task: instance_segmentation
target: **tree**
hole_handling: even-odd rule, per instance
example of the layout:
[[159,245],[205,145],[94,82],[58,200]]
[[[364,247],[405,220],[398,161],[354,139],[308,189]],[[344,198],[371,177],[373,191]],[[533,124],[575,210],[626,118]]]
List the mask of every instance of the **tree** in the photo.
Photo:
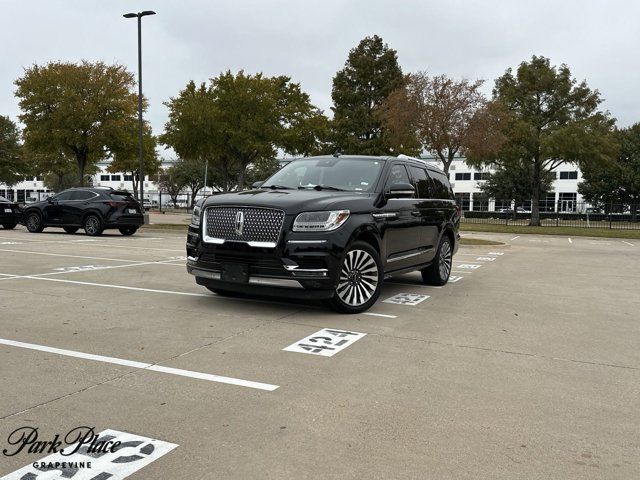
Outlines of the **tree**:
[[51,62],[44,66],[35,65],[26,69],[24,75],[16,80],[17,89],[16,93],[22,113],[19,118],[25,124],[24,135],[25,144],[32,152],[42,154],[57,154],[61,151],[75,158],[78,168],[78,183],[83,186],[87,168],[106,156],[111,148],[119,143],[121,134],[136,116],[137,106],[137,96],[133,89],[135,84],[133,75],[120,65],[107,65],[101,62],[82,61],[78,64],[63,62]]
[[[517,206],[533,198],[534,194],[531,189],[532,185],[529,179],[531,176],[531,164],[527,162],[515,161],[507,166],[509,167],[502,166],[498,168],[480,185],[480,189],[484,195],[497,199],[514,200],[513,218],[517,219]],[[548,172],[545,172],[540,182],[538,196],[541,197],[551,190],[554,179],[553,175]]]
[[363,39],[349,54],[344,68],[337,72],[333,80],[332,96],[334,117],[332,122],[335,148],[344,153],[354,154],[383,155],[391,154],[393,148],[384,135],[384,130],[379,113],[380,108],[389,95],[403,85],[404,79],[401,68],[398,63],[396,51],[391,49],[378,35]]
[[256,182],[265,180],[278,171],[281,167],[280,163],[275,158],[266,158],[268,159],[263,159],[256,162],[249,167],[247,171],[247,176],[248,184],[251,185]]
[[225,192],[236,186],[241,189],[245,186],[246,169],[253,163],[275,156],[279,150],[295,155],[311,153],[319,147],[321,140],[316,134],[327,121],[322,112],[312,105],[308,95],[302,91],[299,84],[293,83],[285,76],[265,77],[261,74],[248,75],[241,71],[235,75],[228,71],[211,80],[210,84],[197,86],[191,81],[179,95],[168,102],[170,116],[160,141],[173,148],[184,161],[198,161],[203,167],[207,161],[212,178],[220,179],[221,183],[218,187]]
[[457,81],[443,75],[430,77],[425,71],[408,75],[404,86],[390,94],[382,106],[381,116],[389,142],[407,151],[416,154],[424,150],[432,152],[439,158],[443,165],[443,170],[448,173],[450,165],[457,154],[464,155],[469,139],[471,122],[475,115],[485,104],[486,100],[480,91],[483,81],[479,80],[472,82],[465,79]]
[[205,164],[198,160],[192,159],[187,160],[183,159],[175,165],[173,174],[177,176],[176,181],[185,187],[189,188],[191,195],[189,207],[193,208],[197,194],[204,186],[205,172]]
[[0,116],[0,183],[10,186],[19,181],[25,174],[28,169],[28,166],[25,160],[20,142],[20,133],[15,123],[5,116]]
[[[585,81],[577,83],[566,65],[551,66],[548,58],[533,56],[529,62],[522,62],[515,73],[510,69],[495,81],[492,103],[500,104],[487,109],[496,116],[490,121],[486,122],[487,114],[478,115],[483,126],[495,131],[474,135],[476,139],[501,137],[501,142],[476,143],[467,150],[467,161],[472,165],[494,164],[508,168],[521,161],[530,166],[528,179],[531,185],[532,197],[532,211],[530,225],[540,225],[539,208],[541,184],[545,175],[564,163],[576,163],[583,168],[589,164],[600,164],[615,154],[616,147],[611,133],[614,121],[607,113],[597,110],[601,102],[599,91],[589,89]],[[486,144],[496,147],[487,150]]]
[[[138,199],[139,187],[139,146],[137,122],[133,122],[122,134],[119,142],[112,147],[112,152],[113,158],[107,170],[112,173],[124,172],[131,175],[132,179],[132,190],[136,199]],[[144,169],[145,175],[153,176],[157,173],[160,167],[161,163],[156,151],[156,138],[152,135],[150,126],[146,123],[143,134],[144,162]]]
[[177,208],[177,203],[178,197],[184,188],[183,178],[178,174],[176,165],[172,165],[172,166],[159,172],[157,176],[157,181],[160,191],[168,193],[174,205],[174,208]]
[[77,185],[78,176],[77,169],[78,171],[77,163],[74,158],[59,151],[57,154],[31,154],[31,160],[33,164],[34,171],[44,176],[43,185],[54,192],[59,192]]
[[578,186],[578,190],[589,202],[601,205],[615,203],[631,205],[632,215],[635,222],[640,201],[640,122],[630,127],[616,131],[616,138],[619,144],[619,152],[614,160],[598,165],[587,164],[582,172],[584,180]]

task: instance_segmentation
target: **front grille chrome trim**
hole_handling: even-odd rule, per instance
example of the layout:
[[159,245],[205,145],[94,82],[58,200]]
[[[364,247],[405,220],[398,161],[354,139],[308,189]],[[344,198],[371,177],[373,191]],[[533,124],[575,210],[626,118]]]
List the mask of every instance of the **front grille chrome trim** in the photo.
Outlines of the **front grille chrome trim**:
[[[226,205],[222,206],[213,206],[205,208],[202,217],[202,242],[210,244],[221,245],[227,242],[237,242],[244,243],[251,247],[260,248],[275,248],[282,234],[285,216],[285,212],[280,209],[238,205]],[[208,223],[209,223],[208,215],[211,210],[229,210],[224,214],[231,215],[237,219],[237,212],[243,212],[243,222],[247,222],[246,217],[250,217],[249,221],[253,220],[253,224],[249,225],[243,224],[243,228],[239,230],[234,224],[234,232],[229,235],[232,238],[224,238],[220,236],[215,236],[209,235]],[[222,229],[230,229],[231,225],[224,225],[224,218],[219,221],[223,222]],[[266,222],[271,220],[272,225],[266,224],[261,226],[261,222]],[[261,216],[258,212],[266,212]],[[259,238],[251,238],[252,234]],[[260,238],[265,236],[270,238]]]

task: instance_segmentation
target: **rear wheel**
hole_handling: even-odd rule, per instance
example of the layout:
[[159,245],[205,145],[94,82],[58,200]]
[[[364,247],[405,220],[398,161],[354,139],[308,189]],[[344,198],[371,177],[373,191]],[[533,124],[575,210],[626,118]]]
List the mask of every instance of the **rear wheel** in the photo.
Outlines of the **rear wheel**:
[[383,270],[378,252],[370,244],[363,242],[354,242],[348,249],[343,258],[338,284],[334,292],[334,296],[329,301],[329,305],[335,310],[342,313],[359,313],[367,310],[375,303],[380,294],[383,281]]
[[86,234],[90,236],[98,236],[102,234],[103,230],[101,219],[96,215],[91,214],[87,216],[84,221],[83,227]]
[[25,224],[28,231],[32,233],[41,233],[44,229],[44,225],[41,217],[39,213],[35,212],[31,212],[26,215]]
[[18,223],[3,223],[2,225],[4,229],[10,230],[15,228],[17,224]]
[[421,271],[423,280],[426,284],[440,286],[445,285],[448,281],[452,267],[452,260],[453,252],[450,240],[447,235],[443,235],[439,245],[438,251],[433,263]]
[[137,227],[122,227],[120,228],[119,229],[120,233],[125,236],[130,236],[134,234],[135,234],[138,229]]
[[73,234],[77,232],[79,228],[80,227],[63,227],[64,231],[69,234]]

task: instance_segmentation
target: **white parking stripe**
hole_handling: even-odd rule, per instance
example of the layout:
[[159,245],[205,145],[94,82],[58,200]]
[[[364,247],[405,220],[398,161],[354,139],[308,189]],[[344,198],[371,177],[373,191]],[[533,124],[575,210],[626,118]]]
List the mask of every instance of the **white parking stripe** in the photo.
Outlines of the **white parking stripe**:
[[634,247],[632,246],[636,246],[635,245],[631,243],[626,241],[622,241],[622,243],[624,243],[628,245]]
[[0,344],[50,353],[60,355],[84,359],[125,366],[128,367],[154,371],[203,380],[240,386],[257,389],[271,391],[280,387],[273,385],[234,378],[203,373],[161,366],[160,365],[140,362],[117,358],[91,354],[69,350],[62,349],[35,344],[21,342],[5,339],[0,339]]
[[568,238],[568,241],[571,245],[572,241],[572,240],[569,236]]
[[[119,259],[100,257],[88,256],[84,256],[65,254],[60,254],[44,252],[25,251],[9,249],[0,249],[0,252],[22,253],[25,254],[36,255],[55,256],[60,257],[79,258],[88,259],[103,260],[123,262],[137,262],[136,260],[126,259]],[[145,261],[139,261],[140,263]]]
[[365,315],[372,316],[388,318],[397,318],[397,316],[393,315],[382,314],[378,313],[370,312],[364,312],[363,314]]
[[[150,292],[155,293],[172,294],[188,296],[209,297],[214,297],[210,294],[185,292],[143,288],[109,284],[105,284],[89,282],[76,281],[61,279],[57,279],[45,277],[12,275],[11,277],[18,279],[31,279],[36,280],[57,282],[75,284],[92,286],[139,291]],[[5,273],[3,276],[7,276]]]
[[518,238],[520,238],[520,236],[516,236],[510,239],[510,241],[512,241]]

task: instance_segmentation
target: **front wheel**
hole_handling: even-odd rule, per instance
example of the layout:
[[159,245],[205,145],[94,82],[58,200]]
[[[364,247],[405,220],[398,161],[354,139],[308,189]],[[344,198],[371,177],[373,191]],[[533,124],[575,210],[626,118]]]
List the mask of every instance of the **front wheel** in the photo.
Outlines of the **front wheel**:
[[423,280],[426,284],[438,286],[444,285],[448,282],[452,267],[452,262],[453,252],[450,240],[446,235],[443,235],[438,248],[438,251],[432,264],[421,271]]
[[103,230],[102,223],[99,217],[95,215],[88,215],[84,221],[84,230],[87,235],[92,236],[98,236],[102,234]]
[[383,270],[379,254],[372,246],[364,242],[354,242],[348,249],[343,258],[339,279],[333,295],[328,304],[335,310],[342,313],[359,313],[367,310],[375,303],[380,294],[383,281]]
[[130,236],[136,233],[136,232],[138,228],[136,227],[122,227],[120,228],[119,229],[120,233],[125,236]]
[[17,223],[12,222],[10,223],[3,223],[2,225],[4,229],[10,230],[15,228],[17,224]]
[[32,212],[27,214],[25,222],[28,231],[32,233],[41,233],[44,229],[44,223],[41,216],[36,212]]

